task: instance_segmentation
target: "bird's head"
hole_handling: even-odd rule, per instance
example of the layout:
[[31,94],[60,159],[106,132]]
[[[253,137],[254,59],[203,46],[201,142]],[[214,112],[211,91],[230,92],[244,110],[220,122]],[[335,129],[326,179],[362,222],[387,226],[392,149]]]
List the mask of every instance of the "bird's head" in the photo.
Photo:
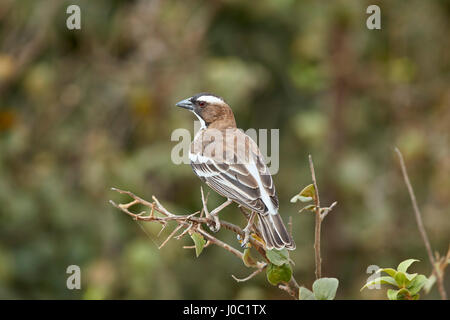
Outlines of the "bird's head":
[[200,93],[176,103],[176,106],[187,109],[194,113],[199,118],[203,128],[214,128],[219,129],[232,128],[236,127],[234,116],[232,111],[228,104],[220,97],[209,93]]

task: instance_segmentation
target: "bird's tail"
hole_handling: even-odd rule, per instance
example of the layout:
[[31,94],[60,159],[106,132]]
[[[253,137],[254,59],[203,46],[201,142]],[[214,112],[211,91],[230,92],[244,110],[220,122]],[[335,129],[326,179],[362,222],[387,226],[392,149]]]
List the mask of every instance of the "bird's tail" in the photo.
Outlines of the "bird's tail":
[[260,214],[258,215],[259,219],[260,227],[264,240],[266,243],[266,247],[270,250],[274,248],[280,250],[284,248],[290,250],[294,250],[296,246],[294,241],[291,236],[286,229],[281,217],[278,213],[274,214],[268,213],[264,215]]

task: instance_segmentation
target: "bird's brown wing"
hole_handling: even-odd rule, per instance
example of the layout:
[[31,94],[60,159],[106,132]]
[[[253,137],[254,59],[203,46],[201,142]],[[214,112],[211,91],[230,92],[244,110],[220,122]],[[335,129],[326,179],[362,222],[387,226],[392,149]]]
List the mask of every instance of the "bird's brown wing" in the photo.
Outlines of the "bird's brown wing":
[[278,213],[278,200],[272,177],[255,142],[248,136],[238,129],[222,133],[222,138],[218,134],[211,140],[207,131],[201,145],[193,146],[190,156],[193,171],[198,176],[214,190],[223,196],[228,198],[259,214],[262,233],[268,248],[294,248],[295,246]]
[[191,163],[194,173],[198,176],[213,189],[220,194],[258,213],[265,214],[269,212],[276,213],[278,209],[278,200],[274,184],[269,171],[255,142],[241,131],[236,129],[226,131],[222,131],[222,138],[216,136],[214,142],[208,143],[210,140],[207,132],[203,138],[204,139],[202,147],[197,148],[199,152],[190,154]]

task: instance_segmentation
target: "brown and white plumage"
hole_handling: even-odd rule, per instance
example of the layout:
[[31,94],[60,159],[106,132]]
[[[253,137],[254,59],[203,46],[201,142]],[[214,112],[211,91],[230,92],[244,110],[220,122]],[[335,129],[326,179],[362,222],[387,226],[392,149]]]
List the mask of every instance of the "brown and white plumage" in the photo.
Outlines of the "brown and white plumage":
[[177,103],[177,105],[192,110],[202,123],[202,127],[196,135],[191,145],[189,156],[194,173],[211,188],[223,196],[257,213],[259,218],[261,232],[268,249],[295,248],[295,243],[287,231],[278,212],[279,205],[275,187],[273,180],[256,143],[242,131],[236,127],[235,119],[230,107],[220,98],[210,94],[203,93]]

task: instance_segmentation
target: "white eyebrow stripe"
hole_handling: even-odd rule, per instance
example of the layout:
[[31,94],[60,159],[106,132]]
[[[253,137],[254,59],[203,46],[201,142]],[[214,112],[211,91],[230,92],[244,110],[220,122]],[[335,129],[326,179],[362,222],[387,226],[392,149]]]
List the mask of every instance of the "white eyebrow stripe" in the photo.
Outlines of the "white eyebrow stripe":
[[206,95],[202,96],[197,99],[198,101],[202,101],[208,103],[215,104],[219,104],[224,102],[223,100],[217,97],[209,95]]

